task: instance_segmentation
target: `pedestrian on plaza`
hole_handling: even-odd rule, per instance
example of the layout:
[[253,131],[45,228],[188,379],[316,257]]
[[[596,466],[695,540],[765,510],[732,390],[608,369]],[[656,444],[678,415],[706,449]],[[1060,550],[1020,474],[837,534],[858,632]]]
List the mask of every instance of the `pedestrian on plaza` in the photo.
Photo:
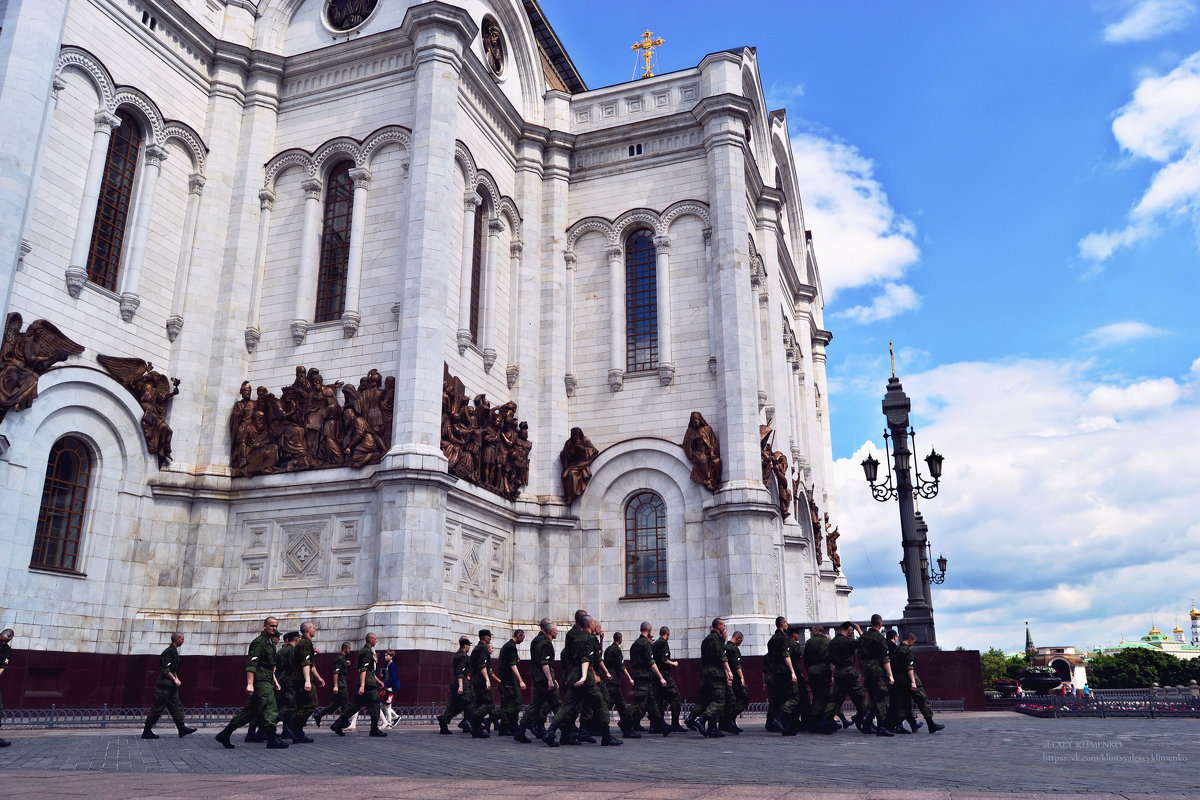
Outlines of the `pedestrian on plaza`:
[[702,642],[700,653],[700,666],[701,682],[700,703],[695,707],[701,710],[694,718],[692,726],[705,738],[722,738],[726,735],[718,727],[725,706],[727,689],[732,686],[733,678],[725,648],[727,627],[723,618],[713,618],[709,633]]
[[[472,698],[472,730],[474,738],[489,738],[488,728],[491,724],[495,709],[495,704],[491,681],[499,679],[492,668],[492,631],[482,628],[478,633],[478,642],[472,650],[470,658]],[[480,732],[484,735],[474,735]]]
[[914,702],[924,717],[930,734],[943,730],[945,725],[934,722],[932,709],[920,679],[915,672],[915,656],[912,648],[916,640],[915,634],[910,631],[902,638],[902,643],[898,648],[893,664],[899,666],[897,682],[905,687],[906,693],[903,702],[907,718],[915,734],[919,726],[912,712],[912,706]]
[[292,727],[297,708],[296,693],[296,679],[299,674],[296,657],[296,644],[301,638],[299,631],[289,631],[283,637],[284,645],[277,650],[276,675],[278,686],[276,697],[279,719],[282,723],[281,738],[293,740]]
[[816,624],[810,630],[811,636],[805,644],[803,652],[803,661],[807,677],[808,686],[811,692],[813,712],[810,719],[809,732],[816,733],[823,729],[824,721],[824,713],[829,701],[832,676],[829,661],[829,650],[830,640],[823,625]]
[[861,733],[866,734],[873,733],[876,729],[871,725],[867,712],[866,695],[856,667],[859,640],[853,637],[856,632],[861,634],[861,629],[855,622],[847,621],[840,626],[839,634],[832,639],[829,646],[829,658],[833,673],[833,688],[824,714],[825,720],[824,729],[827,734],[841,729],[833,724],[833,717],[848,696],[854,704],[856,713],[851,719]]
[[[8,668],[10,664],[11,654],[11,648],[10,644],[15,635],[13,629],[7,628],[0,632],[0,678]],[[9,747],[12,743],[0,737],[0,748]],[[3,721],[3,706],[2,699],[0,699],[0,727],[2,727]]]
[[630,711],[624,700],[622,684],[623,678],[632,685],[633,681],[625,665],[625,658],[622,650],[623,636],[622,632],[614,632],[612,644],[605,649],[603,655],[603,664],[609,676],[606,686],[608,709],[615,708],[618,713],[619,727],[626,738],[641,738],[640,732],[634,730],[630,720]]
[[344,736],[344,730],[352,717],[356,715],[365,706],[368,710],[371,720],[370,737],[387,737],[386,733],[380,730],[379,686],[376,676],[376,658],[375,647],[377,643],[376,633],[368,632],[365,638],[365,643],[358,653],[358,683],[357,692],[351,704],[331,726],[331,731],[340,736]]
[[871,710],[877,727],[876,734],[882,737],[889,737],[894,735],[887,725],[887,716],[890,687],[894,682],[886,638],[882,635],[882,615],[873,614],[870,626],[860,637],[858,650],[859,662],[864,685],[870,697]]
[[447,703],[443,713],[438,719],[440,735],[452,735],[447,724],[461,712],[469,731],[477,738],[483,738],[490,735],[483,731],[481,736],[476,736],[477,732],[472,726],[473,716],[472,693],[470,685],[470,655],[471,643],[468,637],[464,636],[459,639],[459,646],[452,659],[452,672]]
[[273,638],[278,635],[279,624],[277,618],[270,616],[264,619],[262,633],[249,644],[245,668],[247,701],[244,708],[214,737],[224,748],[233,749],[230,735],[243,725],[250,723],[256,724],[266,740],[268,749],[284,749],[289,745],[278,737],[275,726],[278,720],[275,692],[279,687],[275,672],[277,652]]
[[726,694],[726,701],[719,729],[730,734],[737,735],[744,731],[736,723],[737,718],[748,706],[750,702],[742,666],[742,658],[740,646],[745,639],[741,631],[735,631],[725,646],[726,656],[733,680]]
[[798,700],[795,688],[799,679],[795,672],[790,655],[789,623],[783,615],[775,617],[776,630],[768,642],[766,655],[763,660],[764,681],[769,693],[768,730],[777,730],[787,736],[794,736],[797,731],[795,721]]
[[634,681],[634,699],[630,714],[631,729],[640,732],[640,722],[644,714],[648,715],[650,720],[648,732],[667,736],[671,730],[665,723],[658,701],[658,690],[667,684],[653,658],[653,647],[651,639],[652,624],[648,621],[643,621],[640,626],[640,636],[630,647],[630,673]]
[[558,629],[555,623],[548,618],[543,618],[539,624],[539,632],[531,644],[530,657],[533,673],[533,696],[518,724],[518,729],[514,736],[515,740],[522,743],[532,743],[525,732],[531,731],[540,739],[544,734],[544,726],[546,717],[555,713],[561,704],[561,698],[554,671],[555,653],[553,642],[558,636]]
[[159,672],[153,704],[147,717],[141,739],[159,739],[158,735],[153,732],[153,728],[165,709],[169,712],[177,728],[180,738],[196,732],[196,728],[186,726],[183,707],[179,697],[179,688],[181,681],[179,677],[179,655],[178,648],[184,644],[185,637],[182,633],[176,632],[171,635],[171,644],[160,654]]
[[621,740],[611,735],[606,713],[602,714],[603,701],[596,678],[596,670],[601,660],[599,641],[593,632],[598,623],[591,617],[585,614],[578,621],[579,632],[575,637],[573,646],[564,652],[564,684],[567,688],[562,704],[542,739],[550,747],[560,746],[556,736],[558,730],[569,730],[585,707],[590,707],[593,711],[603,746],[614,746],[623,744]]
[[[319,710],[313,718],[318,728],[320,727],[322,718],[336,711],[340,712],[348,706],[349,702],[347,678],[349,664],[348,659],[353,651],[351,643],[347,641],[342,643],[339,655],[335,659],[333,670],[335,678],[335,695],[333,701],[327,706]],[[320,685],[324,685],[323,680]]]
[[680,665],[672,659],[669,643],[671,632],[669,627],[663,625],[659,631],[659,638],[654,642],[652,650],[655,663],[663,681],[658,688],[658,704],[664,716],[669,706],[672,716],[672,723],[669,727],[670,732],[686,732],[687,728],[681,725],[679,721],[682,705],[682,696],[672,675],[674,669]]
[[797,678],[794,688],[796,699],[796,717],[795,726],[798,731],[811,725],[813,714],[807,683],[807,675],[804,668],[803,657],[804,646],[801,641],[802,627],[789,627],[789,658]]
[[291,726],[293,741],[300,743],[313,743],[313,739],[304,732],[304,728],[318,705],[316,687],[326,685],[323,679],[318,673],[315,661],[316,649],[312,641],[317,629],[315,623],[306,620],[299,628],[300,637],[294,645],[294,659],[296,668],[293,690],[294,701],[296,706]]
[[511,638],[501,648],[499,658],[499,667],[501,706],[499,711],[500,721],[499,734],[505,736],[516,735],[522,702],[522,694],[526,686],[519,669],[519,654],[518,647],[525,639],[525,630],[517,629],[513,633]]
[[395,662],[395,654],[393,650],[389,649],[384,652],[384,662],[380,672],[383,679],[383,711],[384,721],[389,728],[393,727],[400,718],[393,708],[393,702],[401,687],[398,672],[398,667]]

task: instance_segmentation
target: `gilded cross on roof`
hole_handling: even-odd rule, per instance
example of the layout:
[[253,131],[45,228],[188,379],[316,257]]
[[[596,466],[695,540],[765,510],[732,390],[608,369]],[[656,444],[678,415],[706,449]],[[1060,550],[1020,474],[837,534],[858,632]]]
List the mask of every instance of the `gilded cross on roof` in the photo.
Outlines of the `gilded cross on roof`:
[[665,44],[665,40],[660,37],[655,38],[651,31],[647,29],[643,35],[641,41],[631,46],[632,50],[638,51],[645,64],[644,72],[641,78],[647,78],[653,76],[651,65],[654,54],[655,48],[660,47]]

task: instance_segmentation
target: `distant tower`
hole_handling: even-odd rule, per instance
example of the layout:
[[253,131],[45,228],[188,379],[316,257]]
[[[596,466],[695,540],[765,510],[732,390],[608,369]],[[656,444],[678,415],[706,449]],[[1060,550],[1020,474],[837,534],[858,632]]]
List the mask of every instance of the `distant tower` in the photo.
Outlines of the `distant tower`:
[[1185,632],[1183,628],[1178,625],[1174,629],[1173,633],[1174,635],[1174,641],[1183,644],[1184,642],[1184,634]]
[[[1033,642],[1028,621],[1025,622],[1026,630],[1026,635],[1025,654],[1027,659],[1031,659],[1038,654]],[[1197,626],[1196,622],[1193,622],[1193,627],[1194,631],[1200,629]],[[1193,619],[1200,619],[1200,617],[1196,617]]]
[[1200,646],[1200,611],[1197,610],[1194,598],[1192,604],[1192,608],[1190,612],[1191,624],[1191,644],[1194,646]]

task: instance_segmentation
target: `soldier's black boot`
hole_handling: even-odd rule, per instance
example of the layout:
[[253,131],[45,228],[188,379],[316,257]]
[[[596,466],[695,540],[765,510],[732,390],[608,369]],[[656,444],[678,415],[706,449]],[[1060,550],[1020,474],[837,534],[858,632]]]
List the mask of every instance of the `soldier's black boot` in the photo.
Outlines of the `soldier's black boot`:
[[741,729],[731,720],[726,719],[721,721],[718,726],[719,730],[727,734],[734,735],[738,735],[741,733]]
[[696,721],[696,712],[694,707],[693,710],[685,719],[684,724],[687,728],[693,730],[697,730]]
[[691,727],[695,730],[702,736],[706,738],[709,736],[709,720],[702,713],[693,719]]
[[907,735],[912,734],[910,730],[904,727],[903,722],[897,724],[891,729],[893,733],[898,734],[903,734]]
[[788,737],[796,736],[799,731],[799,724],[797,718],[791,715],[781,714],[779,718],[783,736]]
[[707,730],[706,734],[708,738],[725,738],[725,733],[721,731],[717,721],[713,720],[707,720]]
[[215,739],[226,749],[234,749],[234,746],[230,740],[230,737],[234,729],[231,724],[227,726],[215,735]]
[[245,743],[262,743],[267,741],[262,732],[257,725],[251,724],[248,728],[244,740]]
[[1,738],[0,739],[0,748],[2,748],[11,746],[11,742],[8,741]]
[[160,737],[153,732],[151,728],[145,727],[141,735],[141,739],[152,740],[157,739]]
[[179,738],[182,738],[198,731],[196,728],[185,726],[183,726],[178,728],[178,734]]
[[618,726],[625,738],[636,739],[641,738],[641,734],[632,724],[628,717],[624,717],[618,722]]
[[518,724],[513,737],[516,742],[523,743],[531,743],[532,741],[526,734],[526,730],[525,726]]
[[289,747],[289,743],[280,738],[280,737],[273,726],[266,730],[266,735],[267,749],[285,749]]
[[442,735],[452,735],[452,733],[449,729],[447,723],[439,719],[439,727],[440,725],[439,734]]
[[665,721],[661,721],[651,720],[648,730],[649,733],[657,733],[665,736],[669,735],[670,731],[669,727],[665,725]]
[[836,721],[833,715],[827,715],[824,720],[820,729],[820,732],[827,734],[831,734],[839,732],[842,730],[840,723]]
[[386,737],[388,734],[376,726],[373,725],[370,730],[369,735],[371,737],[375,737],[379,738]]
[[282,723],[281,727],[282,731],[278,734],[280,739],[287,739],[289,740],[293,738],[291,727],[291,720],[280,720]]
[[294,720],[291,726],[292,739],[294,743],[314,743],[314,740],[305,733],[303,724],[296,720]]
[[673,720],[669,730],[672,732],[687,732],[688,729],[683,726],[679,723],[679,713],[673,713]]
[[556,738],[558,727],[552,722],[541,737],[542,741],[550,747],[559,747],[560,745]]
[[469,723],[472,737],[475,738],[490,738],[490,734],[487,730],[481,718],[477,716],[471,719]]
[[927,717],[927,721],[930,734],[933,734],[945,728],[945,725],[937,723],[931,717]]
[[618,746],[623,744],[622,740],[611,735],[611,734],[607,732],[602,735],[601,744],[603,746]]
[[896,735],[881,722],[875,729],[875,735],[882,737],[892,737]]

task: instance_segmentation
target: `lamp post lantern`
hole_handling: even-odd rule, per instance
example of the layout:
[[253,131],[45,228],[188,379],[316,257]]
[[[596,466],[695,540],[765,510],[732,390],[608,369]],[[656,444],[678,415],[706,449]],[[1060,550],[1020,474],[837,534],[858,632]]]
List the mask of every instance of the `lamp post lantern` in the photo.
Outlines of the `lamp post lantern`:
[[937,649],[930,584],[944,582],[947,561],[943,555],[936,563],[940,572],[932,572],[926,524],[914,505],[917,496],[928,499],[937,495],[944,457],[933,450],[924,460],[931,478],[921,476],[919,466],[915,468],[916,484],[910,469],[912,458],[911,441],[915,449],[915,432],[909,425],[910,400],[893,371],[881,406],[887,421],[887,429],[884,433],[886,457],[889,438],[892,444],[886,481],[877,483],[879,462],[871,454],[861,463],[875,499],[883,503],[894,498],[899,504],[903,552],[902,568],[906,577],[908,600],[903,613],[905,628],[916,635],[916,649]]

